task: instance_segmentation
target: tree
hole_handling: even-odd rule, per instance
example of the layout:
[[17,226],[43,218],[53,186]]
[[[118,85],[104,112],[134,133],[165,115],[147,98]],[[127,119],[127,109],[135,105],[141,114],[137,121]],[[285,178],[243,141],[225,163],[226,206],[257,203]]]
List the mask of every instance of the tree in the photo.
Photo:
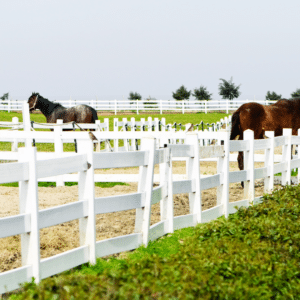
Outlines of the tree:
[[211,100],[211,96],[213,95],[208,92],[206,87],[202,86],[201,85],[199,89],[194,88],[194,93],[191,94],[198,100]]
[[0,99],[4,101],[4,100],[8,100],[9,98],[9,93],[4,93],[2,97],[0,97]]
[[240,93],[239,89],[241,85],[236,86],[232,81],[233,78],[231,77],[232,78],[228,81],[224,79],[220,78],[220,80],[223,82],[219,83],[219,93],[222,97],[222,99],[227,99],[231,100],[235,98],[237,98],[241,95],[241,91]]
[[130,92],[129,95],[128,99],[131,100],[141,100],[142,98],[142,97],[139,93],[135,92]]
[[268,91],[265,98],[267,99],[265,100],[278,100],[282,98],[282,95],[280,94],[276,94],[273,90],[272,94],[270,91]]
[[296,91],[291,94],[291,97],[294,98],[300,98],[300,89],[296,89]]
[[184,85],[183,85],[178,89],[177,89],[175,93],[173,92],[172,91],[173,97],[173,98],[180,101],[181,100],[185,100],[189,99],[191,92],[186,89]]

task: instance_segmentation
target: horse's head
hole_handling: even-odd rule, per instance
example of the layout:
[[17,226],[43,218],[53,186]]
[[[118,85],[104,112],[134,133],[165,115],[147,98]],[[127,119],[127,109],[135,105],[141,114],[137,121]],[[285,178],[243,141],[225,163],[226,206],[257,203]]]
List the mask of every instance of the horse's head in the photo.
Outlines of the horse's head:
[[33,94],[29,97],[28,102],[29,106],[29,110],[30,112],[34,111],[37,107],[38,99],[40,95],[37,93],[31,93]]

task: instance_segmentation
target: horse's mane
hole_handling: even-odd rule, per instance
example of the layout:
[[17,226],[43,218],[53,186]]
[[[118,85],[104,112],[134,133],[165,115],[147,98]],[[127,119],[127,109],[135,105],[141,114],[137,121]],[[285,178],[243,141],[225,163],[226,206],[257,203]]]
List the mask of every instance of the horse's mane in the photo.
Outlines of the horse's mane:
[[33,92],[31,96],[31,97],[33,96],[37,96],[42,99],[45,100],[46,100],[53,104],[53,109],[60,107],[64,108],[64,106],[59,103],[55,103],[46,98],[45,98],[38,93],[34,92]]

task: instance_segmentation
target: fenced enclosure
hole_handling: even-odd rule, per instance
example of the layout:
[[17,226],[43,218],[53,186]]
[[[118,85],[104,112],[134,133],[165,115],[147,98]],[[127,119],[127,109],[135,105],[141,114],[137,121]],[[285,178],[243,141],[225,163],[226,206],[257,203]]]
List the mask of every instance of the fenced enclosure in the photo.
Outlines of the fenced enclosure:
[[[199,101],[195,100],[184,100],[180,101],[172,100],[153,100],[149,101],[145,100],[73,100],[54,100],[53,102],[59,103],[68,108],[74,106],[81,104],[89,105],[98,111],[109,112],[116,114],[128,111],[139,114],[141,112],[154,112],[162,114],[169,112],[187,113],[192,112],[202,112],[207,113],[211,111],[224,111],[228,113],[235,110],[245,103],[252,102],[256,102],[264,105],[268,105],[274,103],[274,101],[266,100],[208,100],[210,101],[203,100]],[[9,111],[21,111],[24,102],[28,100],[6,100],[0,102],[0,110]]]
[[[57,124],[41,123],[31,122],[27,112],[23,114],[24,122],[20,122],[17,117],[12,118],[12,122],[0,122],[0,128],[9,128],[9,130],[18,130],[33,131],[41,129],[52,129],[56,134],[57,138],[55,144],[55,150],[56,154],[61,155],[62,150],[60,138],[60,133],[64,130],[94,130],[99,132],[108,131],[112,128],[112,132],[117,132],[121,131],[125,132],[129,131],[134,132],[139,131],[156,133],[157,132],[184,132],[191,129],[191,124],[184,124],[178,123],[170,124],[166,124],[166,119],[163,117],[162,119],[149,117],[147,119],[141,118],[138,122],[133,116],[129,121],[125,117],[120,122],[118,118],[114,118],[112,126],[110,126],[108,118],[104,118],[103,124],[97,119],[95,124],[90,124],[62,123],[62,120],[57,120]],[[109,143],[109,139],[98,138],[98,149],[101,148],[100,142],[105,142],[105,149],[101,149],[104,151],[111,151],[116,152],[121,151],[138,150],[140,146],[137,139],[133,139],[129,140],[125,139],[120,140],[116,139]],[[206,131],[212,132],[230,128],[231,124],[231,116],[223,118],[218,122],[210,124],[208,123],[204,124],[202,120],[199,124],[193,125],[193,132]],[[12,142],[11,148],[13,152],[17,151],[18,145],[20,143],[24,143],[26,139],[24,136],[18,140],[10,137],[0,139],[3,142]],[[17,154],[9,151],[2,151],[0,154],[0,159],[7,160],[17,160]],[[165,141],[161,140],[159,144],[168,143],[184,143],[184,140],[175,140],[165,139]],[[48,143],[49,140],[38,139],[32,138],[33,145],[37,143]],[[201,146],[210,144],[212,139],[201,139],[200,144]],[[72,143],[77,140],[70,139],[68,142]],[[203,129],[205,125],[208,129]],[[217,141],[218,145],[221,141]]]
[[[168,133],[168,138],[185,139],[185,144],[170,144],[163,148],[156,149],[156,139],[147,132],[117,132],[112,138],[141,138],[141,150],[115,153],[109,152],[97,153],[93,151],[93,144],[87,132],[60,132],[61,140],[78,139],[78,153],[73,155],[48,159],[37,159],[36,149],[29,144],[24,148],[19,149],[18,163],[0,164],[0,183],[19,181],[20,207],[20,214],[0,219],[0,238],[15,235],[21,235],[22,267],[0,274],[0,292],[3,293],[18,288],[20,283],[30,281],[33,276],[37,283],[42,279],[87,262],[94,263],[96,258],[136,248],[175,230],[214,220],[222,215],[227,216],[241,206],[246,207],[260,202],[261,197],[255,197],[254,183],[255,179],[263,179],[266,193],[273,189],[274,174],[282,172],[282,184],[290,184],[291,180],[290,170],[300,166],[300,156],[291,159],[291,146],[300,144],[300,136],[291,136],[291,129],[285,129],[282,137],[276,137],[269,131],[269,139],[254,140],[252,131],[246,131],[244,141],[229,141],[229,131],[200,133],[188,132]],[[78,177],[78,202],[43,210],[38,210],[38,199],[37,180],[42,179],[76,172]],[[139,167],[137,193],[115,196],[95,198],[94,187],[94,170],[108,168],[135,167]],[[40,244],[39,231],[43,228],[69,221],[79,218],[80,247],[40,260]],[[123,236],[99,241],[95,239],[95,215],[127,210],[136,209],[135,233]],[[173,210],[173,194],[189,193],[189,202],[190,214],[174,217]],[[0,133],[3,138],[10,136],[17,139],[23,137],[30,141],[34,138],[55,139],[54,132],[4,132]],[[201,207],[201,191],[217,186],[217,202],[215,206],[202,212]],[[245,170],[229,172],[229,159],[231,151],[244,151]],[[171,161],[174,157],[186,159],[187,167],[186,179],[174,180]],[[200,175],[199,159],[217,158],[217,174],[209,176]],[[245,181],[244,198],[236,202],[229,202],[229,183]],[[199,138],[217,138],[221,135],[225,145],[199,147]],[[254,150],[265,150],[265,167],[254,169]],[[150,226],[151,206],[160,202],[160,222]],[[274,164],[274,147],[282,146],[283,150],[281,163]],[[156,164],[160,165],[160,176],[155,180],[153,171]],[[113,133],[103,132],[95,135],[104,138]],[[157,138],[165,137],[165,133],[158,132]],[[160,184],[153,188],[154,180]]]

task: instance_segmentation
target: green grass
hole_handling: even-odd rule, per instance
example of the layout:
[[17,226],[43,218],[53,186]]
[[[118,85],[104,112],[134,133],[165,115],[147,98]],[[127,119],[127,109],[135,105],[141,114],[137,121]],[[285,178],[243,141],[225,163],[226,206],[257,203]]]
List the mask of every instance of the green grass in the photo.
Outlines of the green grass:
[[95,266],[84,265],[57,276],[45,279],[38,286],[31,282],[25,285],[23,293],[14,296],[10,299],[300,299],[300,217],[300,186],[292,187],[288,186],[265,197],[263,203],[252,207],[239,209],[236,214],[230,215],[227,220],[223,217],[206,224],[200,224],[195,227],[181,230],[150,243],[147,248],[141,247],[122,258],[114,258],[98,259]]
[[[201,113],[196,113],[192,114],[150,114],[128,115],[120,115],[98,116],[98,118],[102,123],[105,118],[109,118],[110,130],[113,130],[113,119],[118,118],[121,122],[124,117],[130,120],[130,118],[134,117],[136,121],[140,121],[141,118],[145,118],[147,122],[147,117],[152,117],[152,119],[157,118],[161,119],[163,116],[166,120],[167,124],[176,122],[177,123],[185,124],[189,123],[198,124],[202,121],[206,124],[207,123],[211,123],[219,121],[220,119],[230,115],[231,114],[219,113],[207,113],[209,114]],[[22,119],[22,113],[12,112],[9,113],[4,111],[0,111],[0,121],[6,121],[11,122],[13,117],[18,117],[20,122]],[[31,121],[42,123],[46,123],[46,119],[43,114],[36,113],[30,115]]]
[[[95,185],[96,187],[107,188],[113,187],[117,185],[128,185],[127,183],[117,182],[95,182]],[[38,187],[56,187],[56,182],[38,182]],[[12,183],[0,184],[0,186],[13,187],[19,187],[19,183],[18,182],[14,182]],[[65,186],[75,186],[79,184],[76,182],[65,182]]]
[[[291,176],[297,176],[298,174],[298,169],[295,169],[294,171],[294,168],[291,172]],[[279,173],[274,174],[274,176],[282,176],[282,173],[281,172]]]

